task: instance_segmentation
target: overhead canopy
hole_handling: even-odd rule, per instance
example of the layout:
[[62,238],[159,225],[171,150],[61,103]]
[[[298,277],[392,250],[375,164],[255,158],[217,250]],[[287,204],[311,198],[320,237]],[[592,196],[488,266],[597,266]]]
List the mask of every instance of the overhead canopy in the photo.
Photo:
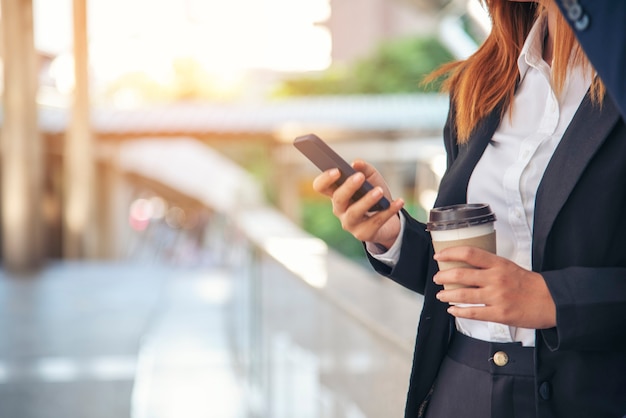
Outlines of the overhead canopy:
[[[441,132],[448,109],[448,98],[440,95],[374,95],[370,96],[327,96],[300,98],[250,103],[178,103],[135,109],[91,109],[93,135],[101,139],[119,139],[148,136],[187,136],[225,138],[269,137],[287,139],[308,130],[332,132],[341,137],[357,136],[366,133],[374,134],[400,132],[419,132],[429,134]],[[69,115],[66,109],[43,107],[39,111],[39,123],[42,133],[56,135],[65,131]]]

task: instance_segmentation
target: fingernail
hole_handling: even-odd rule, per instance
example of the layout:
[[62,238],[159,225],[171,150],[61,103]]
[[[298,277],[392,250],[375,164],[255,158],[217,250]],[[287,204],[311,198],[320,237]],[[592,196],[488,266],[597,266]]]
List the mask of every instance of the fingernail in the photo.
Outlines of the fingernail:
[[330,170],[329,174],[333,177],[339,174],[339,170],[336,168],[334,168]]
[[376,187],[373,191],[373,193],[372,193],[374,197],[378,197],[382,195],[383,193],[382,188],[378,187]]
[[363,174],[359,172],[357,172],[352,178],[353,182],[356,183],[360,182],[362,180]]

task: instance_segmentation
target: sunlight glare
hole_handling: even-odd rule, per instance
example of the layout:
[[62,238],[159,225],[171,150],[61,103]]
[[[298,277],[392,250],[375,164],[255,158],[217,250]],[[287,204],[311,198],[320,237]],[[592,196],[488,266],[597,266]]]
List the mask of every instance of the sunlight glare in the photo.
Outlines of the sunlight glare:
[[323,240],[316,238],[294,238],[270,237],[265,244],[266,251],[285,266],[288,269],[298,275],[306,282],[312,286],[318,288],[322,288],[326,286],[328,278],[326,259],[328,251],[328,247]]
[[[159,84],[166,84],[172,80],[172,65],[178,59],[193,59],[208,73],[215,76],[216,83],[228,92],[240,88],[246,72],[257,69],[275,71],[310,71],[327,69],[330,65],[332,44],[330,32],[323,24],[330,15],[330,0],[268,0],[261,2],[254,0],[231,0],[227,2],[212,0],[189,0],[182,2],[175,0],[91,0],[88,7],[89,53],[94,79],[103,86],[129,73],[141,74]],[[72,50],[71,17],[71,1],[65,0],[56,8],[42,0],[34,0],[37,46],[55,55],[63,55],[62,62],[58,62],[57,82],[65,93],[73,87],[73,78],[69,69],[65,67]]]

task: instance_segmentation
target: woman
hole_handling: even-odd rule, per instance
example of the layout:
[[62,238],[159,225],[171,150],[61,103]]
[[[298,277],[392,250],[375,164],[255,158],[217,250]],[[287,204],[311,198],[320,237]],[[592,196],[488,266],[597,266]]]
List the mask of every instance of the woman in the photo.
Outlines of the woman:
[[[340,173],[332,169],[314,179],[314,189],[332,198],[333,211],[345,229],[365,243],[369,259],[377,271],[424,296],[405,414],[406,418],[609,417],[626,416],[626,242],[626,125],[554,4],[500,0],[486,0],[493,23],[492,32],[472,58],[442,67],[434,76],[447,75],[445,87],[451,92],[451,111],[443,134],[449,165],[440,185],[436,206],[464,203],[489,203],[497,215],[498,256],[470,247],[450,248],[434,256],[430,237],[424,226],[403,210],[403,199],[393,200],[380,174],[370,165],[360,160],[352,164],[359,172],[337,189],[333,185]],[[366,178],[377,187],[355,203],[349,199]],[[478,269],[459,268],[438,272],[436,261],[463,261]],[[384,193],[392,202],[389,209],[371,215],[369,209]],[[442,290],[445,283],[462,283],[469,288]],[[475,305],[468,307],[449,305],[450,301]]]

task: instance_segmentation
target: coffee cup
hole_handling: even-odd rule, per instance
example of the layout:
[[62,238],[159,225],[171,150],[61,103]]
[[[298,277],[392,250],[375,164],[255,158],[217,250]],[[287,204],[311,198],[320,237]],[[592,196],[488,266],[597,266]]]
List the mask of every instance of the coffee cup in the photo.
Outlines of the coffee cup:
[[[459,204],[455,205],[434,208],[430,211],[426,229],[430,232],[435,253],[449,247],[468,246],[477,247],[495,254],[496,248],[495,215],[488,204]],[[439,270],[445,270],[460,267],[475,268],[461,261],[438,261]],[[456,289],[464,286],[457,284],[446,284],[444,289]]]

